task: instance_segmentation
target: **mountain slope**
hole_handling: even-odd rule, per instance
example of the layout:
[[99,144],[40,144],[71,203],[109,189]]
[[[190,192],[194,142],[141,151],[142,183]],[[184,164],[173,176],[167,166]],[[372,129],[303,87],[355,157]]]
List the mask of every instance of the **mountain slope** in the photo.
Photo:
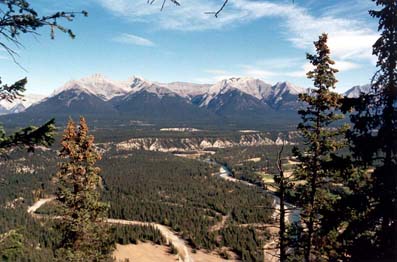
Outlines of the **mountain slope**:
[[4,107],[0,105],[0,115],[8,114],[9,112],[9,110]]
[[9,110],[9,114],[13,114],[23,112],[27,109],[26,108],[23,104],[24,103],[19,103],[15,105]]
[[263,114],[265,114],[270,108],[260,100],[255,97],[249,95],[236,89],[232,89],[225,92],[216,96],[210,101],[206,107],[207,109],[216,113],[223,116],[231,118],[236,117],[243,117],[247,115],[251,117]]
[[78,90],[98,97],[105,101],[107,101],[117,96],[121,96],[127,94],[130,90],[129,81],[113,81],[108,79],[104,76],[100,74],[96,74],[91,76],[77,80],[73,80],[68,82],[63,86],[57,89],[53,92],[52,96],[55,96],[69,90]]
[[82,115],[86,114],[90,115],[94,114],[95,115],[112,114],[117,112],[112,106],[111,104],[92,94],[78,89],[68,89],[44,100],[40,103],[32,106],[28,108],[25,112],[30,115],[44,116],[69,115]]
[[271,87],[271,91],[267,97],[264,97],[263,101],[273,108],[279,110],[279,109],[284,110],[295,110],[300,107],[301,103],[298,100],[298,95],[307,91],[300,87],[295,86],[288,82],[280,82]]
[[[247,77],[225,79],[212,85],[175,82],[166,84],[148,81],[139,77],[132,77],[125,81],[112,81],[101,75],[97,74],[78,80],[72,80],[56,90],[51,96],[30,107],[22,114],[14,114],[13,119],[19,118],[32,120],[56,117],[63,120],[69,116],[76,116],[85,115],[94,121],[100,120],[111,125],[116,122],[123,124],[138,120],[150,124],[166,123],[170,125],[177,123],[192,126],[193,122],[202,125],[229,125],[237,127],[253,127],[283,125],[288,124],[295,125],[297,118],[296,111],[301,105],[298,101],[298,94],[307,91],[288,82],[280,82],[273,86],[261,80]],[[13,110],[18,112],[25,109],[17,105]]]
[[189,98],[189,99],[208,93],[209,89],[212,86],[208,84],[199,84],[183,82],[174,82],[165,84],[161,83],[157,84],[164,87],[165,87],[170,90],[183,97]]
[[186,99],[164,88],[152,86],[151,88],[143,89],[137,92],[133,92],[126,96],[121,98],[116,98],[111,101],[117,111],[124,117],[128,116],[132,119],[151,121],[178,121],[176,122],[184,121],[191,122],[214,121],[217,117],[206,110],[198,107],[192,104]]
[[369,93],[370,89],[370,85],[368,83],[367,85],[357,86],[355,86],[345,92],[344,95],[349,98],[355,98],[359,97],[361,93]]
[[213,100],[220,96],[233,90],[238,90],[241,92],[261,100],[271,92],[271,85],[268,84],[258,79],[250,78],[232,78],[223,80],[217,83],[210,87],[208,91],[204,96],[200,106],[204,107],[208,106],[211,102]]

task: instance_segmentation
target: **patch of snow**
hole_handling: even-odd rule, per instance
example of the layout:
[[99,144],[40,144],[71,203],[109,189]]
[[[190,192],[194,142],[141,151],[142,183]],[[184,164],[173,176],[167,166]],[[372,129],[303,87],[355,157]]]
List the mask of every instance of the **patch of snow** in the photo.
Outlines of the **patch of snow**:
[[223,80],[217,83],[210,87],[208,93],[206,94],[202,103],[200,106],[205,107],[203,106],[208,106],[209,103],[218,96],[226,93],[229,91],[238,90],[244,93],[248,94],[259,99],[262,99],[267,96],[271,91],[271,85],[268,84],[259,79],[252,78],[248,77],[243,77],[239,78],[231,78]]
[[107,101],[117,96],[125,95],[130,91],[130,87],[127,81],[116,81],[110,80],[100,74],[94,74],[94,75],[78,80],[72,80],[68,82],[63,86],[55,90],[51,96],[54,96],[68,90],[80,90],[99,97],[105,101]]
[[9,102],[5,100],[0,100],[0,107],[4,110],[6,114],[17,113],[25,111],[30,106],[39,102],[45,98],[46,97],[42,95],[32,94],[26,94],[21,98],[17,99],[12,102]]
[[297,95],[301,93],[305,93],[307,91],[303,88],[298,86],[296,86],[289,82],[277,82],[272,88],[275,96],[279,96],[287,92],[294,95]]
[[366,94],[370,92],[370,89],[371,87],[368,83],[367,85],[359,86],[355,86],[345,92],[344,95],[349,98],[355,98],[359,97],[361,93],[365,93]]
[[162,83],[156,83],[160,86],[161,86],[165,87],[183,97],[189,98],[201,95],[207,94],[211,86],[212,85],[207,84],[199,84],[183,82],[173,82],[171,83],[166,83],[168,84]]

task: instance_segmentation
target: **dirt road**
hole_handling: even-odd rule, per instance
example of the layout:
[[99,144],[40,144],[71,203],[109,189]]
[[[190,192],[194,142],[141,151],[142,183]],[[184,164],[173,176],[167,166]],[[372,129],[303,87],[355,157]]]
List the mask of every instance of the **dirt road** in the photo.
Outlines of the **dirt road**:
[[[139,221],[135,221],[118,219],[107,219],[107,223],[112,224],[129,225],[148,226],[152,226],[160,231],[160,232],[166,240],[167,244],[171,244],[177,249],[179,257],[179,261],[188,262],[194,262],[190,255],[189,250],[184,240],[177,235],[172,230],[165,226],[160,224]],[[36,202],[28,208],[27,212],[33,216],[37,218],[42,218],[45,216],[36,214],[36,211],[45,204],[50,202],[56,199],[54,196],[49,198],[41,199]]]

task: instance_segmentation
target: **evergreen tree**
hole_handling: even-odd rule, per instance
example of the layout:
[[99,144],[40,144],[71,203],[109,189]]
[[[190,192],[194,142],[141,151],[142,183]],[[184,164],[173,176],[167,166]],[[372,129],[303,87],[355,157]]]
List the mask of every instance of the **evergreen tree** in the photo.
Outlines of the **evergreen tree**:
[[17,255],[21,255],[21,254],[23,250],[23,235],[18,232],[15,230],[10,230],[9,232],[2,234],[0,234],[0,259],[3,261],[10,261],[16,257]]
[[[30,151],[33,151],[35,146],[39,145],[46,146],[50,146],[53,142],[53,133],[55,129],[54,120],[50,120],[42,126],[40,127],[31,126],[20,130],[10,135],[7,135],[3,127],[0,124],[0,156],[5,156],[10,149],[17,147],[26,148]],[[5,100],[9,102],[13,102],[16,99],[23,97],[22,93],[25,91],[25,86],[28,80],[24,79],[18,81],[12,85],[3,85],[0,78],[0,101]]]
[[359,98],[346,100],[346,108],[353,106],[354,111],[351,116],[353,127],[348,136],[357,165],[368,168],[374,169],[370,177],[372,183],[366,187],[366,194],[365,198],[368,203],[368,209],[361,213],[362,220],[352,225],[350,230],[354,230],[356,237],[352,251],[352,256],[355,261],[373,260],[390,261],[397,258],[397,246],[396,242],[397,230],[396,216],[397,212],[397,110],[397,0],[372,0],[382,9],[369,11],[372,17],[379,19],[379,30],[382,34],[373,46],[373,54],[378,56],[377,66],[378,70],[372,80],[371,88],[369,94],[361,94]]
[[108,234],[105,219],[108,208],[108,205],[100,201],[101,178],[99,175],[100,169],[94,165],[101,158],[94,145],[94,137],[88,134],[88,128],[85,119],[81,117],[79,127],[70,119],[61,142],[62,146],[59,156],[67,161],[60,163],[60,169],[56,176],[58,180],[59,190],[58,188],[57,197],[61,204],[61,228],[63,232],[63,239],[60,249],[58,253],[61,261],[102,261],[108,259],[111,246],[108,242]]
[[300,163],[296,166],[295,175],[297,180],[305,181],[296,189],[299,193],[298,205],[302,208],[301,217],[303,227],[298,237],[299,247],[296,248],[295,253],[297,256],[301,255],[300,260],[309,261],[327,261],[328,259],[323,256],[322,237],[320,230],[321,226],[322,212],[331,206],[333,201],[335,201],[335,197],[330,186],[332,182],[334,174],[332,166],[333,157],[340,148],[346,143],[338,138],[346,131],[346,127],[331,127],[336,121],[342,119],[343,115],[337,113],[341,106],[341,96],[332,91],[337,81],[334,75],[339,71],[331,67],[335,63],[330,57],[330,50],[327,45],[327,35],[323,33],[315,43],[316,51],[316,55],[307,54],[307,58],[314,67],[313,70],[307,73],[308,78],[313,80],[315,88],[306,94],[300,94],[299,99],[307,105],[305,109],[298,111],[303,121],[298,125],[298,129],[303,138],[305,147],[304,149],[293,148],[294,154]]
[[[71,38],[75,37],[72,31],[59,24],[59,19],[65,19],[71,22],[77,13],[73,12],[57,12],[51,15],[45,16],[40,16],[36,10],[31,7],[28,1],[24,0],[4,0],[0,2],[0,47],[9,53],[16,63],[15,57],[16,53],[14,49],[9,45],[10,43],[17,47],[23,46],[19,39],[20,34],[35,34],[38,29],[44,27],[49,27],[51,30],[51,37],[54,38],[54,34],[56,29],[68,34]],[[27,147],[28,151],[32,151],[36,145],[48,146],[53,142],[54,120],[50,120],[39,128],[33,126],[25,128],[10,135],[7,135],[3,127],[0,124],[0,155],[6,154],[9,149],[16,147]],[[4,100],[12,102],[19,98],[22,98],[27,83],[27,79],[22,79],[10,85],[2,84],[0,76],[0,101]],[[82,15],[88,15],[83,10]]]

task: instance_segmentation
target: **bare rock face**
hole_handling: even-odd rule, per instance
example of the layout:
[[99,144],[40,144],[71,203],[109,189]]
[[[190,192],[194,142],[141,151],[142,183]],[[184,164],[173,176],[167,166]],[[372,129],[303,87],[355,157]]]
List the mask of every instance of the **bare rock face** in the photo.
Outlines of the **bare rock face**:
[[248,135],[243,135],[241,136],[239,144],[245,146],[252,146],[269,145],[274,144],[274,141],[266,137],[262,136],[259,134],[252,134]]
[[239,140],[235,140],[223,138],[133,138],[116,144],[116,149],[121,151],[138,150],[165,152],[180,152],[203,151],[214,149],[229,148],[243,146],[252,146],[275,145],[281,144],[284,142],[287,144],[292,144],[289,141],[283,141],[279,136],[275,141],[259,133],[252,134],[244,134],[240,136]]

